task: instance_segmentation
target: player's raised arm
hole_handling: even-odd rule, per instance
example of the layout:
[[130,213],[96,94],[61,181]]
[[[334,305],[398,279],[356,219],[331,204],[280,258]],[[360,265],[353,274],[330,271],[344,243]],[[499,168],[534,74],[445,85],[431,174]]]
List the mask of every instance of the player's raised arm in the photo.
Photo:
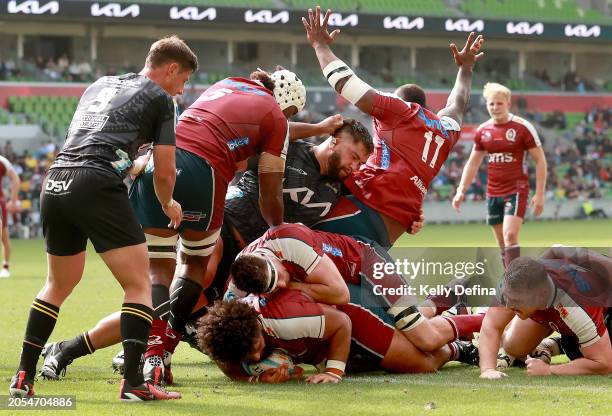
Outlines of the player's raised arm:
[[341,95],[350,102],[355,105],[362,111],[368,114],[372,113],[374,100],[377,93],[367,83],[360,79],[346,63],[336,57],[329,46],[340,32],[339,28],[329,33],[327,27],[331,11],[327,10],[322,20],[320,6],[317,6],[313,14],[312,8],[308,10],[308,20],[302,17],[302,21],[307,33],[307,37],[309,42],[314,49],[324,75],[332,87]]
[[313,136],[332,135],[335,131],[343,126],[343,119],[342,115],[336,114],[325,119],[316,124],[297,122],[289,122],[289,132],[290,140],[293,141]]
[[466,191],[472,183],[485,156],[486,152],[482,150],[477,150],[476,145],[472,151],[468,160],[463,170],[459,186],[457,188],[455,196],[453,197],[452,204],[453,208],[458,212],[460,212],[460,207],[464,200]]
[[316,375],[308,377],[306,381],[311,384],[328,383],[337,383],[341,381],[344,374],[350,348],[352,327],[350,318],[344,313],[328,305],[321,304],[325,318],[325,331],[322,339],[328,343],[328,353],[325,371]]
[[300,290],[312,297],[315,301],[332,305],[341,305],[349,302],[350,296],[348,288],[343,278],[334,264],[331,259],[324,255],[315,268],[306,278],[304,282],[298,282],[290,281],[287,287]]
[[510,310],[503,307],[490,307],[482,323],[479,340],[479,353],[480,357],[479,364],[481,372],[480,378],[487,379],[498,379],[507,375],[497,370],[497,355],[501,342],[501,338],[504,330],[507,325],[514,317],[514,313]]
[[459,68],[455,84],[448,98],[446,107],[439,112],[438,117],[447,116],[455,120],[460,124],[462,123],[463,114],[468,104],[471,91],[472,75],[473,68],[476,62],[483,56],[484,52],[480,52],[484,39],[480,34],[476,38],[474,32],[471,32],[463,48],[460,52],[454,43],[449,44],[455,63]]

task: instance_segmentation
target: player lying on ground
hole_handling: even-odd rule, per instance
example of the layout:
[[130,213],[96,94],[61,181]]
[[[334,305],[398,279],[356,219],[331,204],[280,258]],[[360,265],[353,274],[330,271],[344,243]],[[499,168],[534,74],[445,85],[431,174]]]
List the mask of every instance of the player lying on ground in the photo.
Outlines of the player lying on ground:
[[[501,306],[489,308],[483,322],[479,340],[481,378],[494,379],[504,377],[504,373],[496,370],[496,358],[500,343],[508,354],[526,362],[528,375],[551,375],[612,374],[612,347],[609,333],[604,323],[606,316],[610,319],[612,300],[612,259],[590,250],[569,248],[551,249],[539,261],[526,257],[520,257],[512,261],[506,270],[499,294]],[[550,365],[529,355],[545,337],[554,331],[561,333],[563,350],[572,361],[566,364]]]
[[[311,364],[319,369],[319,375],[308,377],[307,382],[338,383],[344,374],[346,361],[339,360],[335,340],[327,340],[330,325],[340,325],[336,330],[337,337],[351,336],[352,340],[348,366],[402,373],[434,372],[449,360],[460,359],[470,363],[477,357],[475,349],[463,343],[452,343],[431,353],[424,353],[417,348],[392,326],[392,322],[384,310],[384,301],[379,297],[378,302],[361,298],[361,288],[351,285],[351,303],[335,308],[315,302],[305,293],[290,289],[281,289],[264,297],[252,294],[243,299],[216,303],[198,323],[197,335],[199,345],[217,364],[229,378],[252,382],[278,383],[302,377],[302,369],[294,364]],[[367,307],[358,303],[363,300]]]
[[[120,388],[120,399],[133,401],[180,398],[180,394],[166,392],[144,381],[139,365],[149,332],[153,314],[151,307],[151,284],[147,274],[149,266],[144,235],[127,197],[127,190],[123,182],[141,145],[153,141],[153,159],[157,167],[151,180],[155,190],[153,201],[160,207],[163,226],[178,227],[182,216],[181,206],[172,200],[175,183],[175,114],[172,96],[182,93],[185,83],[198,66],[197,58],[184,42],[176,37],[160,39],[152,45],[141,73],[102,77],[87,89],[80,100],[64,145],[45,180],[41,200],[41,214],[48,255],[49,270],[46,283],[32,304],[24,338],[18,372],[11,382],[9,393],[13,396],[32,395],[36,366],[40,353],[52,332],[59,314],[59,308],[81,279],[85,262],[87,239],[91,242],[124,290],[124,302],[118,319],[120,329],[118,338],[122,339],[125,352],[125,375]],[[89,348],[88,340],[85,334],[82,345]]]
[[536,191],[530,203],[535,217],[542,213],[544,205],[547,165],[544,152],[536,130],[527,120],[510,113],[511,103],[511,91],[505,86],[495,83],[488,83],[484,86],[483,93],[491,119],[479,126],[474,139],[474,146],[462,174],[461,180],[452,202],[453,207],[459,212],[466,193],[484,159],[488,155],[487,204],[488,208],[487,223],[493,227],[493,231],[501,251],[503,265],[507,266],[512,259],[520,256],[518,235],[525,216],[529,192],[529,182],[524,157],[527,150],[536,163]]
[[[284,224],[268,231],[244,249],[238,256],[231,269],[233,282],[230,286],[226,299],[238,295],[272,293],[275,289],[286,288],[298,289],[312,297],[315,301],[332,305],[344,305],[350,300],[347,284],[356,286],[366,293],[379,293],[385,302],[385,309],[391,316],[395,325],[416,347],[425,352],[434,351],[459,338],[479,331],[483,315],[465,315],[424,319],[419,310],[417,301],[413,296],[395,294],[407,286],[401,276],[394,273],[377,276],[375,264],[384,264],[392,261],[387,252],[375,242],[341,235],[312,230],[301,224]],[[242,292],[235,291],[234,286]]]
[[386,94],[375,90],[357,76],[349,66],[334,55],[330,47],[340,31],[327,32],[327,24],[331,11],[327,11],[322,21],[319,6],[314,13],[309,9],[309,18],[303,20],[309,42],[314,49],[324,75],[336,91],[366,114],[371,115],[375,132],[374,151],[363,168],[351,175],[344,183],[353,195],[342,200],[318,227],[326,231],[367,237],[388,248],[420,218],[423,199],[430,183],[439,171],[459,137],[462,118],[469,99],[473,67],[482,55],[483,36],[470,34],[463,49],[459,51],[453,43],[450,47],[453,57],[459,69],[455,85],[449,96],[446,107],[436,114],[425,108],[425,94],[421,88],[412,84],[402,85],[392,94]]

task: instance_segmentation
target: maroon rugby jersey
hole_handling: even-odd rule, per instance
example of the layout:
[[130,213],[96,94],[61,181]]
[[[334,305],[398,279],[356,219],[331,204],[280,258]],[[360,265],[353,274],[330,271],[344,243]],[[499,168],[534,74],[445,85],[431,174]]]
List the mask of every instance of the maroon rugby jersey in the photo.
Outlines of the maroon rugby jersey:
[[360,201],[377,211],[399,222],[407,229],[411,226],[412,222],[419,219],[422,202],[430,183],[437,174],[460,136],[460,126],[456,121],[448,117],[441,117],[415,103],[408,103],[396,96],[378,92],[372,108],[373,125],[376,133],[374,140],[374,151],[363,167],[345,180],[345,184]]
[[191,152],[207,160],[214,170],[227,182],[231,181],[235,173],[235,163],[264,152],[285,158],[288,144],[288,122],[271,92],[256,82],[245,78],[227,78],[215,84],[208,89],[186,110],[182,113],[176,127],[176,147]]
[[508,122],[501,124],[495,124],[492,119],[480,125],[477,129],[474,140],[474,150],[488,152],[488,168],[487,195],[491,197],[503,196],[516,193],[521,189],[529,186],[527,172],[527,166],[525,158],[525,152],[530,149],[541,146],[537,131],[528,121],[520,117],[511,114]]
[[1,185],[2,180],[9,170],[13,169],[12,165],[4,156],[0,156],[0,200],[4,199],[4,195],[3,188]]
[[581,347],[587,347],[598,341],[607,331],[604,322],[604,315],[609,307],[610,293],[609,282],[587,269],[563,260],[540,260],[544,265],[555,286],[555,292],[549,308],[535,313],[530,319],[548,326],[562,335],[575,337]]
[[327,344],[322,341],[325,331],[325,318],[323,310],[320,305],[312,300],[309,296],[298,290],[283,289],[265,297],[254,295],[250,295],[241,300],[254,308],[260,314],[259,319],[263,328],[266,348],[284,349],[293,360],[294,364],[306,363],[316,365],[326,356]]

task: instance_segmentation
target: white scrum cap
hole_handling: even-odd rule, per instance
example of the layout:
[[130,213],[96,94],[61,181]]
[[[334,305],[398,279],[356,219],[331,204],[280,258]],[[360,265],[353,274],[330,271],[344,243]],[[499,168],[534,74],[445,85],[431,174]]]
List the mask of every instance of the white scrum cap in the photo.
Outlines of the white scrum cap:
[[271,78],[275,83],[274,96],[281,109],[284,110],[291,106],[296,106],[298,112],[304,108],[306,99],[306,93],[305,88],[300,80],[295,73],[285,69],[279,70],[271,74]]

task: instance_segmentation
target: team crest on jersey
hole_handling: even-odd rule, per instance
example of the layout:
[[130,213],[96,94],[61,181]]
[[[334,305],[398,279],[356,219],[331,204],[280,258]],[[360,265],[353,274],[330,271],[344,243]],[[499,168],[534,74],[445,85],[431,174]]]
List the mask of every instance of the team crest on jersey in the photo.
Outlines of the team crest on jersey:
[[511,142],[515,142],[516,138],[516,131],[513,129],[511,128],[507,130],[505,136],[507,140]]
[[483,141],[488,141],[492,139],[492,133],[490,131],[486,130],[483,134]]

